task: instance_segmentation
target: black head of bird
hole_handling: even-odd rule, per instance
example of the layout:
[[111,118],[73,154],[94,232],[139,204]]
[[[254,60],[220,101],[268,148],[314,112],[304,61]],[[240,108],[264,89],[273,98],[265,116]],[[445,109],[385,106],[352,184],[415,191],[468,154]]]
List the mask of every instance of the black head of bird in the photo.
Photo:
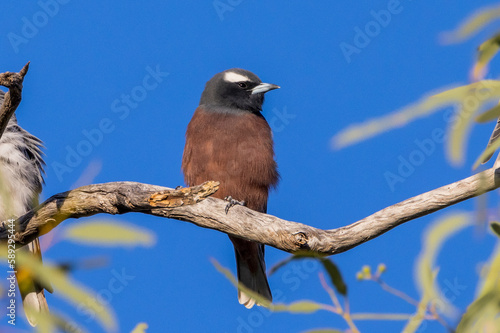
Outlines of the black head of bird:
[[258,112],[262,111],[262,105],[264,101],[264,93],[281,87],[276,85],[262,82],[256,75],[249,71],[237,68],[226,70],[215,75],[206,83],[205,89],[202,94],[200,101],[200,105],[204,105],[207,109],[212,109],[216,108],[218,112],[239,112],[243,111]]

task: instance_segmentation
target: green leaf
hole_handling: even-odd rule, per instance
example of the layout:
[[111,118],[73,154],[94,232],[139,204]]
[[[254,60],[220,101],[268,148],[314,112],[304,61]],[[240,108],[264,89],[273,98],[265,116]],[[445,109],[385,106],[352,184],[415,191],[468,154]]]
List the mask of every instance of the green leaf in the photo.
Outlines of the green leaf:
[[478,55],[477,60],[473,68],[473,78],[476,80],[480,80],[484,78],[488,65],[491,60],[497,53],[500,47],[500,33],[491,38],[481,44],[478,49]]
[[283,260],[274,265],[269,271],[268,275],[271,275],[284,266],[292,261],[296,260],[305,259],[310,259],[308,258],[319,260],[327,272],[333,285],[339,293],[345,296],[347,293],[347,287],[343,279],[339,270],[335,264],[328,258],[323,255],[309,251],[299,251],[294,254],[286,259]]
[[105,246],[151,246],[155,244],[156,240],[155,234],[148,230],[129,224],[104,221],[95,221],[76,224],[66,228],[63,237],[69,240],[81,243]]
[[63,317],[54,313],[52,310],[48,312],[42,312],[34,311],[24,308],[28,311],[31,311],[29,316],[36,320],[37,326],[37,333],[41,333],[66,332],[71,332],[88,333],[82,327],[77,325],[74,321],[70,321]]
[[[332,138],[331,144],[334,149],[340,149],[345,147],[368,139],[375,136],[393,129],[402,127],[416,119],[427,116],[433,113],[433,110],[447,105],[450,102],[439,98],[439,94],[432,93],[424,96],[418,101],[392,113],[366,121],[360,124],[351,125],[347,128],[343,130]],[[443,87],[438,91],[442,91],[448,88]]]
[[146,323],[140,323],[136,325],[136,326],[131,333],[146,333],[146,329],[148,329],[148,324]]
[[395,128],[401,127],[418,118],[424,117],[434,113],[438,110],[447,106],[461,106],[454,121],[449,126],[450,139],[447,146],[447,152],[451,162],[457,165],[463,163],[464,157],[466,138],[473,124],[472,121],[474,113],[492,100],[498,100],[500,97],[500,81],[492,80],[482,80],[484,81],[475,82],[468,85],[456,87],[430,96],[426,95],[415,103],[393,113],[356,125],[352,125],[332,138],[332,144],[335,150],[361,141]]
[[492,256],[489,261],[488,271],[483,281],[482,286],[477,297],[481,297],[491,292],[500,292],[500,245],[497,246]]
[[316,312],[316,311],[324,309],[324,305],[317,303],[313,301],[297,301],[288,305],[280,303],[274,305],[274,304],[270,306],[270,310],[277,312],[284,312],[297,313],[308,314]]
[[463,163],[466,150],[466,145],[467,139],[472,128],[473,122],[473,118],[468,115],[477,113],[479,103],[476,104],[472,104],[471,108],[464,107],[457,110],[456,120],[453,125],[448,126],[449,138],[447,141],[447,154],[450,161],[455,165],[460,165]]
[[424,236],[422,249],[415,263],[415,275],[417,286],[420,289],[422,296],[418,306],[417,311],[408,322],[403,332],[408,333],[416,332],[424,319],[428,305],[439,299],[439,308],[441,312],[451,315],[457,312],[453,305],[448,302],[435,281],[438,271],[435,267],[435,262],[441,248],[446,240],[459,231],[468,226],[472,225],[470,215],[463,213],[458,213],[437,221],[430,226]]
[[105,305],[100,303],[95,296],[95,293],[67,277],[61,270],[46,263],[43,264],[38,260],[28,253],[21,251],[16,251],[16,264],[29,268],[31,274],[35,277],[44,285],[54,285],[59,295],[70,301],[76,306],[84,306],[94,313],[103,326],[109,331],[116,331],[116,322],[110,308]]
[[468,307],[467,312],[463,315],[459,324],[457,327],[456,333],[481,332],[487,332],[489,327],[496,327],[492,325],[500,312],[500,294],[497,290],[496,292],[489,292],[476,300]]
[[490,225],[491,228],[494,233],[499,237],[500,237],[500,223],[498,222],[492,222]]
[[492,108],[482,113],[476,117],[475,121],[479,123],[484,123],[496,120],[500,117],[500,103]]
[[337,291],[341,294],[345,296],[347,293],[347,288],[346,284],[345,284],[340,272],[335,264],[328,258],[322,258],[321,261],[325,269],[330,277],[332,283],[335,287]]
[[500,138],[498,138],[494,141],[493,141],[491,145],[484,150],[476,160],[473,165],[472,169],[474,170],[475,169],[484,161],[486,157],[492,155],[500,146]]
[[493,21],[500,18],[500,6],[496,5],[497,6],[485,7],[471,15],[461,24],[454,31],[448,32],[443,34],[442,38],[445,43],[456,43],[461,42],[469,38],[478,32],[487,25]]
[[[433,299],[433,290],[424,290],[423,295],[417,307],[417,311],[408,321],[404,329],[403,328],[403,333],[412,333],[416,332],[425,318],[426,311],[429,304]],[[437,274],[437,270],[434,272],[427,272],[431,274],[426,274],[426,277],[431,285],[433,285]]]
[[487,327],[499,327],[494,325],[495,320],[498,321],[498,315],[500,312],[500,244],[497,245],[488,263],[488,270],[486,275],[482,282],[482,286],[479,291],[476,299],[468,308],[466,312],[462,317],[457,329],[456,333],[479,332],[487,331]]
[[430,300],[440,300],[439,306],[441,311],[446,314],[452,314],[456,312],[455,308],[447,300],[444,296],[439,287],[434,281],[433,275],[438,272],[435,266],[435,262],[441,248],[447,239],[464,228],[471,225],[471,219],[469,215],[464,213],[458,213],[439,220],[432,224],[424,236],[422,249],[415,263],[416,270],[416,281],[418,289]]

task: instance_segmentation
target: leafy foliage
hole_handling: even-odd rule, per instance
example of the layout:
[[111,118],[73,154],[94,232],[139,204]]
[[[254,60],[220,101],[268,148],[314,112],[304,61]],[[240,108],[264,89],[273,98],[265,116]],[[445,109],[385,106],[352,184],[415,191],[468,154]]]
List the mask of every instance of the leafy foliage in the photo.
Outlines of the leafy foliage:
[[328,274],[332,283],[340,294],[344,296],[347,294],[347,287],[343,280],[340,272],[336,265],[329,258],[325,257],[313,252],[307,251],[300,251],[286,259],[276,264],[270,269],[268,274],[271,275],[275,273],[280,269],[292,261],[297,260],[309,258],[316,259],[321,263]]
[[500,243],[499,243],[493,254],[488,266],[488,272],[482,282],[482,288],[480,288],[477,298],[468,308],[457,328],[457,333],[476,332],[484,331],[484,329],[489,327],[494,328],[500,327],[500,319],[499,315],[500,311]]
[[[456,108],[455,117],[448,125],[448,132],[447,151],[450,162],[455,165],[459,165],[463,163],[467,139],[473,125],[474,115],[482,108],[487,106],[493,101],[500,99],[500,81],[492,80],[485,80],[457,87],[439,93],[424,97],[419,101],[389,115],[374,119],[358,125],[352,125],[335,136],[332,140],[333,147],[342,148],[406,124],[421,117],[430,115],[446,107],[452,106]],[[491,118],[491,114],[499,111],[497,106],[478,117],[482,120]],[[479,164],[482,157],[487,156],[491,149],[487,149],[476,162],[475,167]]]
[[454,43],[461,42],[471,37],[492,22],[500,18],[500,6],[494,6],[482,8],[473,14],[469,17],[452,32],[444,33],[442,37],[443,41],[447,43]]
[[[25,268],[31,278],[44,285],[55,285],[55,295],[65,298],[76,307],[86,307],[90,313],[94,313],[102,326],[108,332],[117,332],[117,324],[114,313],[108,305],[100,303],[97,298],[95,292],[73,280],[66,274],[72,269],[66,264],[50,264],[46,262],[42,263],[25,252],[16,251],[16,266]],[[79,224],[66,228],[63,234],[65,239],[80,243],[107,246],[152,246],[155,242],[155,234],[147,230],[123,223],[103,222],[96,221]],[[54,332],[58,328],[65,331],[78,329],[79,332],[85,332],[84,329],[56,314],[53,311],[39,315],[33,310],[32,314],[37,317],[39,323],[36,329],[40,332]],[[144,332],[148,324],[141,323],[134,329],[136,333]],[[7,250],[4,246],[0,251],[0,258],[7,259]],[[85,266],[94,267],[97,263],[89,260]],[[97,264],[100,265],[101,259]]]
[[93,221],[80,224],[75,224],[66,228],[63,237],[72,241],[85,244],[107,246],[153,246],[156,238],[154,234],[142,228],[126,224],[122,222],[118,223],[109,221]]
[[[43,285],[48,285],[52,284],[56,286],[57,294],[71,302],[76,306],[83,306],[95,313],[102,326],[109,332],[116,331],[117,323],[111,309],[104,304],[100,303],[95,296],[94,292],[72,280],[62,271],[57,267],[46,262],[43,264],[28,253],[20,251],[16,252],[16,264],[29,271],[32,278],[38,281]],[[56,317],[49,317],[42,314],[42,322],[40,326],[42,330],[47,329],[51,329],[57,325]],[[3,247],[0,251],[1,255],[6,259],[7,250]]]

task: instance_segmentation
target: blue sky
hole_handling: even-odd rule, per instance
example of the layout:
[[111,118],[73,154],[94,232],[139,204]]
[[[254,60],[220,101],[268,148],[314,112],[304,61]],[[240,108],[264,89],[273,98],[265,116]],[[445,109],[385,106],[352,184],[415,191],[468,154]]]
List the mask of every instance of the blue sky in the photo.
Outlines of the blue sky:
[[[16,114],[21,125],[46,143],[46,184],[41,199],[89,182],[89,170],[99,171],[91,182],[132,181],[175,187],[184,183],[180,168],[186,128],[207,80],[222,70],[238,66],[253,71],[264,81],[283,87],[266,95],[264,113],[274,130],[276,157],[282,179],[278,189],[270,195],[268,213],[328,230],[347,225],[399,201],[469,176],[471,164],[487,143],[493,124],[476,126],[469,141],[466,165],[453,169],[446,160],[441,142],[403,181],[391,186],[386,179],[387,172],[397,173],[400,166],[419,147],[417,143],[431,138],[434,129],[447,129],[443,112],[338,152],[330,148],[331,137],[350,124],[386,114],[420,98],[426,92],[453,83],[466,83],[476,47],[495,30],[490,28],[462,44],[445,46],[439,43],[439,33],[453,29],[478,7],[475,2],[431,1],[317,1],[310,3],[294,1],[173,1],[121,2],[50,0],[32,1],[20,0],[3,2],[0,24],[0,71],[18,71],[29,60],[32,64],[25,80],[23,100]],[[67,221],[43,239],[45,260],[54,262],[106,256],[110,265],[99,269],[74,271],[73,278],[104,294],[117,273],[127,275],[119,292],[108,293],[123,332],[128,332],[139,322],[148,322],[151,332],[299,332],[318,327],[347,328],[341,317],[325,312],[309,315],[271,314],[262,308],[246,309],[237,303],[236,290],[209,262],[211,256],[235,272],[234,250],[226,235],[178,221],[136,214],[115,217],[103,216]],[[421,249],[421,234],[432,221],[456,210],[473,210],[478,202],[469,201],[429,216],[407,223],[374,240],[332,258],[338,264],[348,285],[352,312],[413,312],[415,308],[384,292],[374,283],[356,281],[355,274],[364,265],[387,264],[386,282],[418,299],[413,277],[413,261]],[[462,310],[473,300],[479,269],[477,263],[486,260],[493,249],[493,238],[466,230],[449,241],[438,259],[441,267],[437,281],[460,285],[459,292],[449,294],[454,304]],[[101,219],[129,222],[156,232],[157,244],[151,248],[108,248],[80,245],[61,239],[65,226]],[[276,300],[286,302],[302,299],[329,302],[318,278],[319,265],[306,261],[289,265],[269,279]],[[75,311],[56,295],[47,297],[52,310],[64,312],[94,333],[102,329],[83,312]],[[361,332],[399,332],[404,322],[358,322]],[[267,247],[266,256],[268,267],[287,257],[287,253]],[[445,331],[432,321],[421,330],[428,332]],[[369,28],[371,36],[360,42],[357,33]],[[354,53],[344,52],[347,44],[358,48]],[[30,331],[21,321],[16,328]],[[485,6],[497,1],[481,1]],[[6,328],[5,316],[0,327]]]

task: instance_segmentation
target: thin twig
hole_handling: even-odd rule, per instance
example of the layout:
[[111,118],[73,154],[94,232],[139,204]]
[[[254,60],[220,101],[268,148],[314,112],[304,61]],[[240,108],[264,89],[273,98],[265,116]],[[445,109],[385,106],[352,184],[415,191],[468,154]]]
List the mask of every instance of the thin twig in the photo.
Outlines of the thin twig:
[[400,320],[402,321],[410,319],[412,316],[412,314],[397,314],[375,313],[354,313],[356,314],[351,314],[352,319],[355,320]]
[[353,321],[349,312],[349,305],[347,297],[344,298],[345,306],[345,310],[343,310],[334,290],[327,283],[323,273],[319,272],[319,277],[322,287],[326,290],[335,306],[334,309],[336,310],[331,312],[339,314],[346,322],[350,328],[353,333],[360,333]]
[[419,302],[411,297],[405,293],[397,289],[392,287],[386,283],[379,277],[374,277],[372,280],[381,286],[382,289],[392,294],[397,297],[402,299],[412,305],[417,306],[419,305]]
[[319,278],[322,286],[329,295],[333,303],[338,310],[339,308],[339,313],[342,313],[343,311],[342,307],[336,295],[334,290],[330,287],[326,281],[326,280],[323,273],[321,271],[319,274]]

